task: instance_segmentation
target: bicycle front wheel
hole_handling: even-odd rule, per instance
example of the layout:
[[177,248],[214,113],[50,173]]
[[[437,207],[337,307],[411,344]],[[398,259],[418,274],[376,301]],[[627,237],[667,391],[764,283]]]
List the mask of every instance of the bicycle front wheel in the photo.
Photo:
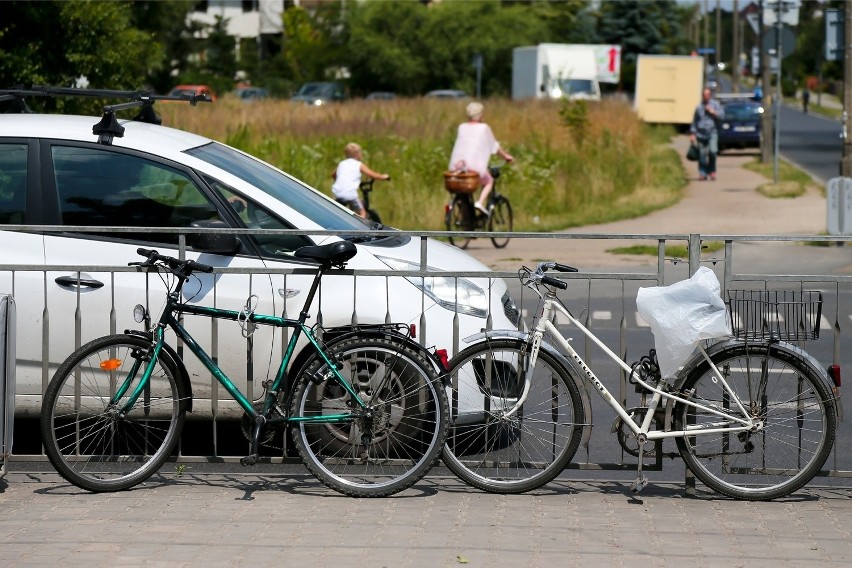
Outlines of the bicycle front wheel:
[[408,488],[424,476],[436,460],[446,437],[448,418],[447,395],[430,363],[416,350],[395,342],[378,339],[351,339],[334,345],[329,354],[342,375],[367,405],[366,412],[359,410],[353,399],[334,377],[332,368],[319,358],[305,369],[291,404],[291,420],[296,423],[293,432],[296,445],[307,468],[323,483],[334,490],[354,497],[377,497],[390,495]]
[[[475,213],[470,201],[455,195],[445,216],[445,224],[448,231],[460,231],[462,232],[474,230],[474,218]],[[472,239],[463,235],[449,236],[449,243],[465,250]]]
[[[160,468],[174,449],[182,429],[185,414],[184,387],[176,370],[162,358],[157,361],[149,384],[131,410],[123,414],[122,409],[143,373],[150,342],[142,338],[129,335],[115,335],[94,340],[75,351],[56,371],[45,392],[41,416],[41,434],[46,454],[57,471],[69,482],[84,489],[97,492],[124,490],[142,482]],[[111,401],[120,386],[132,374],[132,381],[128,390],[118,401]]]
[[[489,232],[511,232],[513,225],[513,217],[511,205],[508,199],[501,194],[495,198],[489,218],[488,225]],[[491,241],[496,248],[503,248],[509,243],[510,237],[491,237]]]
[[[824,464],[831,450],[835,436],[836,418],[831,392],[820,377],[794,354],[764,345],[741,344],[721,351],[711,358],[750,415],[762,425],[753,431],[689,436],[677,439],[678,449],[686,464],[698,479],[717,492],[739,499],[762,500],[777,498],[794,492],[813,478]],[[718,411],[738,415],[737,406],[705,361],[687,377],[682,387],[690,401]],[[675,410],[675,429],[686,430],[725,422],[719,415],[680,403]]]
[[569,464],[579,445],[585,420],[581,396],[577,384],[558,360],[550,354],[542,350],[531,373],[530,388],[526,402],[511,416],[506,415],[515,406],[524,388],[524,373],[528,366],[528,345],[522,341],[511,339],[499,339],[476,344],[460,352],[451,362],[450,431],[443,452],[443,461],[457,476],[472,486],[494,493],[520,493],[537,488],[551,481]]

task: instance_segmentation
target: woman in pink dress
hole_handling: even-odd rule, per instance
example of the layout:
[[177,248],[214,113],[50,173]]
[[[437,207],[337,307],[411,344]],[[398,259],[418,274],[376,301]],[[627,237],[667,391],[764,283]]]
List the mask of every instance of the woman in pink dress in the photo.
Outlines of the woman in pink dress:
[[484,213],[488,213],[486,206],[487,200],[493,186],[493,179],[488,170],[489,160],[493,154],[498,154],[508,162],[513,161],[513,157],[501,148],[490,127],[482,121],[483,111],[483,105],[478,102],[471,102],[466,109],[468,121],[459,125],[457,137],[453,149],[448,169],[472,171],[479,173],[482,190],[478,199],[475,204],[476,208]]

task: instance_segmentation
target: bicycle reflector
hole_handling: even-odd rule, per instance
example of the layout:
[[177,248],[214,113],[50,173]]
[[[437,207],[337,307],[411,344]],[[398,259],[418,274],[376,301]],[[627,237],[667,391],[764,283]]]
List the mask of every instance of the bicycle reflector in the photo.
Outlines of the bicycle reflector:
[[449,362],[448,353],[446,349],[436,349],[435,354],[439,360],[444,370],[449,370]]
[[836,364],[830,365],[827,369],[827,373],[832,380],[836,389],[841,387],[841,375],[840,366]]
[[100,364],[100,368],[105,371],[113,371],[119,368],[122,364],[122,360],[113,358],[102,361]]

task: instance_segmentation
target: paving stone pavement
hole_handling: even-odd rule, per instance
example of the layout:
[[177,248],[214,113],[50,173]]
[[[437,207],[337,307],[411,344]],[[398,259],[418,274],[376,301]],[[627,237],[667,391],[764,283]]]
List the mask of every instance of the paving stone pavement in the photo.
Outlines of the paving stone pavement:
[[387,499],[354,499],[339,495],[306,475],[223,473],[158,476],[131,491],[93,495],[69,485],[54,473],[15,471],[0,481],[0,555],[4,566],[199,566],[284,565],[402,567],[467,565],[473,567],[605,566],[700,567],[847,567],[852,565],[852,488],[809,487],[786,499],[770,502],[739,502],[699,490],[696,497],[686,497],[680,484],[653,484],[636,500],[627,483],[612,481],[558,481],[527,495],[492,495],[470,489],[450,476],[430,475],[413,488]]

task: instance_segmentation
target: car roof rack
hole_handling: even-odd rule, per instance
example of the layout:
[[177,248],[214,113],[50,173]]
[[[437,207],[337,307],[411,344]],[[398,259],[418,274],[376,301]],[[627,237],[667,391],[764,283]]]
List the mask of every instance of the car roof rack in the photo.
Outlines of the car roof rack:
[[126,99],[126,102],[104,106],[102,119],[93,126],[93,134],[98,135],[98,144],[111,145],[114,137],[123,137],[125,129],[116,119],[115,112],[140,107],[140,111],[132,120],[160,125],[162,121],[153,109],[154,102],[160,100],[189,102],[192,107],[199,102],[213,102],[207,94],[183,93],[179,95],[160,95],[141,90],[133,91],[58,87],[43,85],[33,85],[29,90],[20,86],[10,89],[0,89],[0,102],[14,100],[12,112],[28,114],[33,112],[25,102],[25,97],[79,97],[117,99]]

